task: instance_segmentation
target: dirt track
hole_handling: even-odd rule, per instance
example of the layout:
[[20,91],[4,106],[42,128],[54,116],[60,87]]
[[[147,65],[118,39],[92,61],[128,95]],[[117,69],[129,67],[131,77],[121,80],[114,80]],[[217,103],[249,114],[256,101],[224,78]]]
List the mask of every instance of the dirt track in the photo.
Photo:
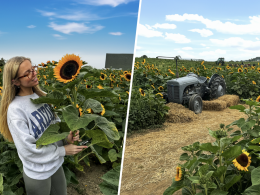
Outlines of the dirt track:
[[[176,173],[176,167],[179,163],[183,164],[183,162],[179,161],[179,158],[182,153],[181,147],[191,144],[198,141],[201,143],[210,142],[215,140],[208,135],[208,127],[212,130],[218,130],[220,122],[227,125],[238,119],[243,117],[246,118],[245,114],[233,109],[226,108],[222,111],[204,111],[193,121],[189,123],[172,123],[166,122],[163,128],[155,130],[147,131],[147,133],[137,133],[127,138],[124,159],[122,179],[120,195],[162,195],[165,190],[170,186]],[[181,195],[181,190],[173,194],[176,195]],[[238,130],[235,126],[233,131]]]

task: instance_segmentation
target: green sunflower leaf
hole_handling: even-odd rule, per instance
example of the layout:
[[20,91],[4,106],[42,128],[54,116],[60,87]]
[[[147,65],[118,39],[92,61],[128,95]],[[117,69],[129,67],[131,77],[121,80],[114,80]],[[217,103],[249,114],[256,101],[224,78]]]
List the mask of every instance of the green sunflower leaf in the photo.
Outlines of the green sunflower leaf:
[[105,148],[112,148],[113,146],[113,144],[109,142],[109,141],[106,135],[102,130],[96,129],[94,130],[89,130],[85,131],[87,136],[91,138],[92,138],[91,144],[96,144]]
[[60,134],[58,131],[60,127],[58,123],[54,124],[52,124],[46,129],[42,135],[36,142],[36,148],[39,148],[40,146],[47,145],[53,143],[54,143],[65,138],[69,135],[69,132],[65,132]]
[[74,106],[70,105],[66,107],[62,109],[64,110],[63,111],[62,114],[64,119],[68,126],[71,130],[72,131],[77,130],[81,128],[85,128],[88,124],[100,116],[93,114],[84,114],[83,116],[79,117],[79,113],[77,109]]
[[96,126],[97,126],[102,130],[103,130],[106,135],[110,138],[114,140],[119,140],[120,138],[118,131],[114,123],[113,122],[109,122],[106,118],[100,116],[95,119]]
[[246,189],[242,195],[259,195],[260,188],[260,184],[256,185],[253,185]]
[[185,186],[183,180],[179,181],[173,181],[172,185],[165,190],[163,194],[164,195],[172,195],[172,194]]
[[65,98],[64,98],[63,94],[57,91],[53,91],[55,92],[52,92],[46,95],[47,96],[42,96],[36,99],[34,99],[30,98],[33,103],[35,104],[46,103],[51,104],[58,105],[63,102]]
[[252,185],[259,185],[260,183],[260,167],[258,167],[254,169],[253,170],[251,174]]
[[83,105],[83,110],[88,109],[89,109],[89,108],[93,110],[94,113],[100,113],[104,110],[103,109],[100,102],[96,100],[90,98],[86,100]]

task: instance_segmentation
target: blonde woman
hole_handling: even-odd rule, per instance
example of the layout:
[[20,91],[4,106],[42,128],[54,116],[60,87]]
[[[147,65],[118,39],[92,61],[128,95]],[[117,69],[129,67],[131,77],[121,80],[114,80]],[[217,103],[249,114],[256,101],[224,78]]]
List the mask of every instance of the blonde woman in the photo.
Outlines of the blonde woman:
[[[59,117],[51,111],[49,104],[35,104],[31,102],[30,98],[34,99],[47,94],[39,88],[37,76],[36,67],[32,66],[30,58],[20,57],[13,57],[7,61],[4,67],[3,76],[3,82],[2,97],[0,107],[0,131],[6,140],[14,143],[17,149],[20,158],[23,164],[23,177],[27,195],[66,195],[67,193],[66,181],[62,165],[63,164],[65,155],[73,155],[88,147],[86,146],[78,146],[71,144],[63,145],[62,141],[61,141],[36,149],[36,142],[42,135],[49,125],[60,121]],[[67,138],[68,142],[79,141],[79,130],[74,138],[71,131]]]

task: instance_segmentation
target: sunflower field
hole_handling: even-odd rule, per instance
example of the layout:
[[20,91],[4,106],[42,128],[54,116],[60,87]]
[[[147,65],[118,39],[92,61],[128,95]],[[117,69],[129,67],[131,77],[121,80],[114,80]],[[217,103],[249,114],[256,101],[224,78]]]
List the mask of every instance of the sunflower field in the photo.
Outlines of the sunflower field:
[[[85,165],[89,166],[93,159],[97,159],[102,164],[106,163],[111,167],[110,171],[103,175],[103,182],[99,185],[100,191],[104,194],[117,194],[119,181],[122,150],[127,109],[130,82],[131,78],[131,71],[122,71],[106,69],[99,70],[86,65],[87,63],[81,60],[79,56],[66,54],[59,62],[53,61],[49,61],[38,65],[37,75],[41,89],[48,94],[31,101],[34,103],[47,103],[51,105],[53,110],[60,118],[61,122],[49,126],[36,143],[36,148],[53,143],[66,138],[70,131],[75,132],[80,129],[80,139],[84,141],[90,141],[87,144],[88,148],[73,156],[65,156],[63,166],[67,183],[78,184],[78,181],[73,170],[76,169],[83,171]],[[0,134],[0,192],[20,195],[25,194],[22,176],[22,164],[19,158],[14,144],[6,142]],[[77,145],[81,143],[73,142]],[[2,84],[2,76],[0,81]]]
[[[177,63],[178,74],[180,78],[181,77],[186,76],[190,71],[200,76],[205,76],[208,80],[214,73],[218,74],[224,78],[227,86],[227,94],[232,94],[237,95],[241,98],[251,98],[255,100],[259,97],[260,93],[260,80],[258,79],[260,75],[260,69],[259,62],[253,62],[249,65],[228,64],[228,62],[226,66],[217,66],[212,62],[205,62],[182,60],[178,60]],[[136,58],[135,63],[134,77],[133,81],[133,85],[139,85],[143,89],[153,89],[159,92],[167,92],[167,81],[173,79],[177,78],[176,64],[175,60],[164,59],[148,58]]]
[[[230,107],[232,109],[236,109],[247,114],[248,118],[247,119],[241,118],[226,126],[224,124],[220,124],[220,128],[215,131],[209,130],[209,134],[217,140],[212,143],[202,143],[196,142],[190,145],[182,147],[184,153],[179,157],[184,163],[177,166],[177,172],[171,186],[165,190],[164,195],[170,195],[182,188],[182,194],[197,195],[239,195],[237,194],[250,195],[259,194],[260,186],[259,176],[260,174],[260,136],[259,138],[260,128],[259,114],[260,112],[260,103],[255,101],[251,101],[248,99],[242,99],[245,101],[247,108],[242,105],[238,105]],[[236,126],[240,129],[228,135],[228,132],[232,130],[231,126]]]

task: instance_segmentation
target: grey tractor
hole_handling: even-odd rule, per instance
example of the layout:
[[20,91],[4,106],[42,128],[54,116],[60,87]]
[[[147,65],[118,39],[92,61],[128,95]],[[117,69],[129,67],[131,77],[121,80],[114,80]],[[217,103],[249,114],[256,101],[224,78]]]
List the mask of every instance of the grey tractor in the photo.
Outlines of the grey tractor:
[[197,114],[202,112],[203,104],[202,100],[212,100],[224,95],[226,92],[226,85],[225,81],[222,77],[217,74],[212,75],[208,82],[207,77],[199,76],[191,72],[186,75],[186,76],[179,78],[174,79],[167,81],[167,93],[163,93],[163,97],[166,99],[167,103],[172,102],[181,104],[187,107],[193,111]]

